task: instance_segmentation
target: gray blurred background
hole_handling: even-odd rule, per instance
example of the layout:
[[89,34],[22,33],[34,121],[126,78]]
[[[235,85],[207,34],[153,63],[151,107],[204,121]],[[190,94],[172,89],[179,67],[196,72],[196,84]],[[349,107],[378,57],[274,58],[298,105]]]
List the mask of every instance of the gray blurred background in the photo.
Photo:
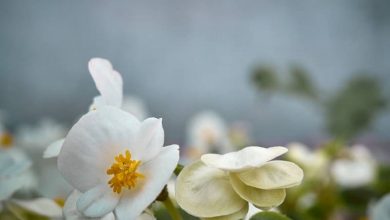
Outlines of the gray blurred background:
[[[250,83],[250,68],[257,63],[273,64],[281,73],[290,63],[299,63],[308,70],[316,85],[325,93],[331,93],[339,88],[354,74],[364,71],[380,79],[385,90],[389,95],[390,69],[390,2],[385,0],[337,0],[327,1],[255,0],[251,1],[221,0],[112,1],[102,0],[67,1],[39,0],[30,1],[14,0],[2,0],[0,6],[0,108],[8,113],[8,123],[12,128],[22,123],[32,123],[46,115],[70,125],[80,114],[85,112],[97,91],[87,69],[87,62],[92,57],[103,57],[111,60],[115,68],[123,75],[125,93],[138,96],[145,101],[151,115],[163,118],[168,143],[184,143],[186,123],[191,116],[205,108],[219,112],[229,122],[240,121],[249,125],[253,137],[257,141],[320,139],[325,137],[321,111],[307,101],[280,96],[265,100],[261,98]],[[375,122],[371,131],[363,136],[384,141],[390,141],[390,114],[382,114]]]

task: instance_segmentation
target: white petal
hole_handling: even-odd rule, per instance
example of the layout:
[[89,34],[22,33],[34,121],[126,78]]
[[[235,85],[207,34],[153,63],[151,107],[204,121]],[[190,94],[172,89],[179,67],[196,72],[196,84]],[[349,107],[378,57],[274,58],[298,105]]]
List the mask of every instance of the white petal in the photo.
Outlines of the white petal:
[[12,202],[23,208],[35,213],[48,217],[55,218],[62,217],[62,208],[56,203],[53,200],[45,198],[36,198],[38,199],[27,200],[13,199]]
[[77,209],[81,212],[86,216],[91,217],[100,217],[112,212],[118,203],[120,198],[119,194],[115,194],[112,190],[107,184],[104,184],[93,188],[89,190],[80,196],[77,202]]
[[221,169],[228,171],[241,171],[246,170],[252,168],[259,167],[265,163],[287,152],[287,148],[282,147],[278,146],[276,147],[264,148],[255,146],[251,146],[243,149],[239,151],[228,153],[223,155],[215,154],[206,154],[201,157],[201,159],[205,164]]
[[139,171],[145,176],[143,182],[141,182],[134,188],[125,192],[120,202],[115,210],[116,215],[119,220],[124,219],[134,219],[140,215],[155,199],[159,194],[165,185],[168,181],[174,170],[178,162],[179,158],[179,153],[177,145],[170,145],[162,148],[161,152],[155,158],[144,164],[139,167]]
[[102,98],[107,105],[111,105],[117,107],[121,107],[122,103],[123,95],[123,84],[121,75],[116,71],[113,68],[111,64],[108,60],[100,58],[94,58],[89,61],[88,66],[90,73],[94,80],[97,88],[101,94]]
[[243,219],[246,215],[248,211],[248,203],[246,203],[246,205],[240,210],[239,211],[229,215],[215,217],[209,218],[204,218],[204,220],[232,220]]
[[65,139],[60,139],[50,144],[44,152],[43,157],[44,158],[50,158],[57,157],[59,154],[63,145]]
[[155,157],[159,153],[163,146],[164,142],[164,131],[162,125],[162,119],[152,118],[148,118],[141,123],[141,126],[136,138],[134,145],[138,148],[142,149],[143,153],[140,158],[144,163]]
[[66,180],[75,188],[83,192],[104,182],[105,184],[109,177],[106,171],[119,153],[124,153],[127,149],[131,151],[133,157],[138,158],[142,149],[130,145],[134,140],[135,136],[139,129],[140,123],[134,116],[117,108],[111,107],[106,107],[90,112],[83,116],[72,128],[69,132],[66,138],[58,158],[58,168]]
[[103,217],[95,218],[90,218],[85,216],[77,210],[77,201],[82,194],[82,193],[77,190],[74,190],[68,197],[65,203],[63,210],[64,216],[66,220],[90,220],[94,219],[98,220],[115,220],[115,217],[112,211],[109,213]]
[[89,106],[89,111],[92,111],[105,106],[108,105],[105,102],[105,101],[101,95],[97,96],[96,95],[93,99],[93,103]]
[[286,194],[285,189],[281,189],[265,190],[260,189],[245,185],[236,175],[231,173],[230,176],[230,180],[234,189],[242,198],[258,207],[267,208],[275,207],[280,205],[284,201]]
[[101,220],[115,220],[115,216],[113,212],[111,212],[109,213],[100,219]]
[[137,219],[138,220],[155,220],[156,218],[152,215],[149,213],[145,212],[141,214]]
[[198,160],[198,161],[185,167],[178,176],[176,183],[176,200],[180,207],[190,214],[199,217],[214,217],[228,215],[237,212],[243,208],[246,203],[233,189],[230,183],[228,175],[224,171],[211,167],[205,165],[202,161]]
[[291,162],[285,161],[276,160],[268,162],[261,167],[238,173],[237,175],[245,184],[256,188],[265,189],[274,189],[287,188],[295,186],[300,184],[303,178],[303,170],[295,164]]

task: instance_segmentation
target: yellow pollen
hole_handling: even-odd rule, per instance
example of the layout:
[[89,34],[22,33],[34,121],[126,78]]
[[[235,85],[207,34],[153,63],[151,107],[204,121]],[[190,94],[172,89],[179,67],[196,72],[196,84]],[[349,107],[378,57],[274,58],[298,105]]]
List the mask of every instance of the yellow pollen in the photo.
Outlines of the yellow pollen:
[[57,197],[53,199],[55,203],[61,207],[64,207],[65,201],[62,197]]
[[136,172],[141,162],[142,161],[136,160],[131,160],[131,155],[130,151],[126,150],[125,154],[120,154],[115,157],[115,161],[107,171],[106,173],[113,176],[108,182],[108,183],[115,193],[121,193],[123,187],[130,189],[135,187],[138,180],[138,178],[143,178],[144,176],[140,173]]
[[7,148],[11,147],[13,143],[13,139],[12,135],[6,132],[2,134],[0,134],[0,147]]

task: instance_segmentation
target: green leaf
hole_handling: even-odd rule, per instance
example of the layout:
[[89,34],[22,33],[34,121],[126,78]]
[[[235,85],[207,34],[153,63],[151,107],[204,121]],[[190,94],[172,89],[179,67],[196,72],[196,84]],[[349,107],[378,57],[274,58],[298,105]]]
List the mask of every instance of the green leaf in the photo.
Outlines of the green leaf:
[[348,140],[354,137],[361,132],[367,129],[371,125],[378,113],[386,107],[386,100],[383,95],[378,80],[367,75],[358,75],[351,79],[348,84],[337,93],[326,105],[327,127],[329,132],[336,137]]
[[263,212],[258,213],[250,218],[250,220],[291,220],[291,219],[284,215],[276,212],[265,211]]
[[312,99],[316,99],[318,96],[318,92],[313,83],[307,72],[303,67],[297,65],[293,65],[290,69],[291,78],[287,88],[288,92],[292,93],[299,96],[308,98]]
[[256,66],[252,71],[251,80],[256,87],[259,91],[264,91],[269,92],[277,90],[279,86],[279,81],[276,73],[274,69],[274,68],[267,66]]

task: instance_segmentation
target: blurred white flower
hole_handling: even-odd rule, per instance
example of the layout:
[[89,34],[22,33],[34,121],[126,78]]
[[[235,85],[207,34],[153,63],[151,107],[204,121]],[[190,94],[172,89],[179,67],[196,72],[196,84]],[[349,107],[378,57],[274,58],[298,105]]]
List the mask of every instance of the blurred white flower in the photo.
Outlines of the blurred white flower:
[[36,180],[31,171],[31,160],[21,150],[14,148],[10,149],[0,150],[0,204],[4,205],[4,207],[9,208],[15,205],[29,211],[46,217],[55,218],[60,218],[62,215],[62,210],[60,206],[56,204],[53,200],[45,198],[25,199],[16,199],[11,196],[18,191],[24,191],[30,189],[36,185]]
[[163,147],[164,137],[164,132],[161,119],[149,118],[141,122],[130,114],[117,108],[105,106],[90,112],[83,116],[72,128],[67,135],[58,158],[58,168],[65,178],[75,189],[79,190],[82,194],[77,201],[77,210],[87,217],[99,217],[104,216],[113,211],[118,219],[135,219],[154,201],[168,181],[177,164],[179,158],[178,145]]
[[42,158],[45,148],[54,141],[65,136],[66,132],[65,126],[51,119],[46,118],[39,121],[36,125],[32,126],[24,125],[18,130],[15,141],[17,146],[19,147],[29,154],[33,162],[32,170],[37,177],[38,182],[36,187],[36,191],[45,197],[54,199],[57,198],[65,199],[70,192],[71,188],[58,171],[55,160],[46,160]]
[[30,166],[31,168],[31,162],[26,156],[22,154],[23,153],[19,151],[13,150],[0,150],[0,201],[3,201],[9,199],[13,193],[31,184],[31,177],[29,171]]
[[53,200],[52,199],[44,198],[37,198],[33,199],[12,199],[12,201],[11,202],[24,209],[37,214],[47,217],[55,219],[59,219],[62,218],[62,207]]
[[310,193],[306,193],[299,197],[299,198],[297,202],[297,207],[301,209],[307,209],[311,207],[316,204],[317,196],[318,195],[313,192],[308,192]]
[[48,145],[54,141],[65,136],[67,130],[65,126],[53,120],[48,118],[44,118],[38,122],[35,126],[24,125],[19,128],[16,135],[16,145],[32,151],[37,152],[41,155]]
[[305,145],[301,143],[296,142],[292,142],[286,146],[289,150],[286,156],[290,160],[296,163],[304,169],[306,178],[326,179],[328,175],[327,176],[327,172],[329,161],[328,157],[320,150],[311,150]]
[[217,113],[210,111],[204,111],[194,116],[190,121],[187,128],[187,133],[188,139],[187,148],[184,156],[193,159],[198,159],[202,154],[207,153],[213,152],[218,153],[224,153],[232,151],[232,146],[229,140],[228,129],[224,121]]
[[295,164],[287,161],[271,160],[287,152],[287,148],[279,147],[264,148],[251,146],[236,152],[233,152],[222,155],[216,154],[207,154],[202,156],[200,160],[184,168],[178,176],[176,184],[176,199],[179,205],[190,214],[203,218],[214,218],[218,217],[239,219],[244,217],[247,213],[248,209],[248,202],[261,209],[266,209],[278,206],[284,201],[286,195],[285,188],[289,188],[300,184],[303,178],[303,171]]
[[351,147],[347,151],[347,157],[335,160],[331,166],[331,174],[336,183],[343,187],[348,188],[353,188],[367,185],[373,182],[375,178],[376,174],[376,168],[377,166],[375,161],[369,150],[363,145],[356,145]]

